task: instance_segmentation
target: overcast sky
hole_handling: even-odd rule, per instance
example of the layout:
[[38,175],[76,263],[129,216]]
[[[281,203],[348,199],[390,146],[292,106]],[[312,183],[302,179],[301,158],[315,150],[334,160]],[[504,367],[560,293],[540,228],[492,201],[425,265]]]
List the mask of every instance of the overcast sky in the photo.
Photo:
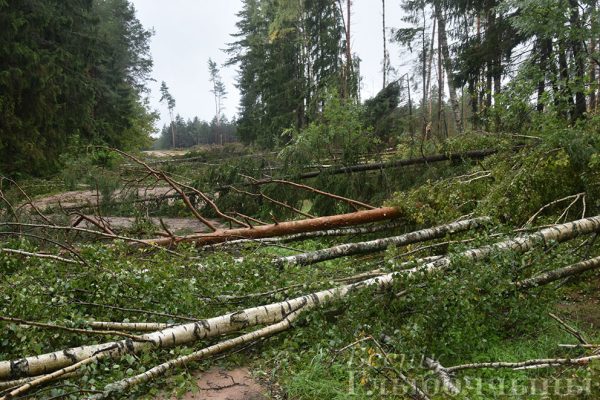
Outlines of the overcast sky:
[[[151,106],[161,113],[160,127],[169,119],[166,107],[159,103],[159,87],[161,81],[165,81],[176,101],[176,112],[187,119],[195,116],[210,121],[214,115],[214,101],[210,89],[207,61],[211,58],[221,65],[228,58],[222,51],[232,39],[230,35],[236,32],[236,15],[242,7],[242,0],[131,0],[137,11],[138,18],[147,29],[154,29],[155,33],[151,41],[151,49],[154,65],[152,76],[156,81],[151,83]],[[352,33],[352,49],[362,59],[361,74],[363,78],[362,95],[363,100],[372,96],[380,90],[382,85],[381,64],[382,54],[381,4],[380,0],[353,0]],[[238,113],[239,94],[235,86],[236,71],[234,67],[222,68],[222,76],[228,91],[224,113],[230,119]],[[401,10],[398,2],[387,2],[387,27],[400,27]],[[394,44],[388,45],[391,55],[392,66],[397,67],[407,62],[401,58],[399,47]]]

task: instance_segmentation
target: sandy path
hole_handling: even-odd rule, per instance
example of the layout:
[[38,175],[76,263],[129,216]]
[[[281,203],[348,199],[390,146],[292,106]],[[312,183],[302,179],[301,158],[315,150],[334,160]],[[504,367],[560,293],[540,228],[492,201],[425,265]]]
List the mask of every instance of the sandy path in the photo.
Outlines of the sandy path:
[[[266,394],[269,390],[252,378],[250,371],[246,368],[239,368],[232,370],[227,370],[214,368],[208,371],[196,373],[194,375],[198,389],[196,393],[190,392],[179,398],[175,396],[169,398],[169,400],[183,399],[184,400],[204,399],[221,400],[267,400]],[[166,397],[160,397],[156,400],[166,400]]]

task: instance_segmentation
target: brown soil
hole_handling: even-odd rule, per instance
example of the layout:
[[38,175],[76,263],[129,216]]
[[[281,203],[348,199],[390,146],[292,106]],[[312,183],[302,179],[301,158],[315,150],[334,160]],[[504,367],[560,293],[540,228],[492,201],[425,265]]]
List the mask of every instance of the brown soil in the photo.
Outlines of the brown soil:
[[[196,393],[190,392],[178,398],[185,400],[202,399],[225,400],[267,400],[266,394],[270,391],[264,386],[263,386],[253,379],[248,368],[239,368],[232,370],[226,370],[214,368],[208,371],[195,373],[194,375],[198,389]],[[179,397],[174,396],[167,399],[171,400],[175,400]],[[161,397],[156,400],[166,400],[166,397]]]
[[597,332],[600,328],[600,275],[594,279],[589,281],[592,282],[584,288],[576,292],[570,294],[569,299],[558,306],[560,313],[569,319],[577,323],[578,327],[587,332]]

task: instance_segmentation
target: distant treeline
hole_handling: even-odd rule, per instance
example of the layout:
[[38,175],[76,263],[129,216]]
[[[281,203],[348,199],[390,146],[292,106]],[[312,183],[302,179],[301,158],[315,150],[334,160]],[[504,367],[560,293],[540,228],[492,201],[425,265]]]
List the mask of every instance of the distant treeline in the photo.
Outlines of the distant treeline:
[[146,85],[152,65],[149,49],[149,40],[152,33],[144,28],[136,17],[134,7],[126,0],[42,0],[10,1],[0,0],[0,173],[12,175],[27,174],[39,175],[51,173],[61,165],[61,156],[73,149],[88,145],[101,144],[127,149],[149,144],[155,116],[148,109],[145,99]]
[[223,118],[217,123],[217,119],[213,119],[210,123],[197,118],[185,120],[181,116],[177,115],[174,122],[171,124],[163,126],[160,136],[153,145],[153,149],[186,148],[204,144],[221,144],[239,141],[236,135],[236,123]]

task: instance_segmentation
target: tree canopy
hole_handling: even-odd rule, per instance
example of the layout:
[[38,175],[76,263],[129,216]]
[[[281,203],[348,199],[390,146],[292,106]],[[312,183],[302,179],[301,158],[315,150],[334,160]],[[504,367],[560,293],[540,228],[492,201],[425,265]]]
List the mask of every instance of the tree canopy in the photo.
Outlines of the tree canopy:
[[69,147],[90,144],[102,144],[127,149],[147,143],[154,119],[144,99],[145,87],[152,65],[149,49],[149,40],[152,33],[144,28],[136,17],[134,7],[126,0],[29,0],[17,2],[0,2],[0,171],[12,175],[24,173],[43,174],[54,170],[60,163],[60,157]]

